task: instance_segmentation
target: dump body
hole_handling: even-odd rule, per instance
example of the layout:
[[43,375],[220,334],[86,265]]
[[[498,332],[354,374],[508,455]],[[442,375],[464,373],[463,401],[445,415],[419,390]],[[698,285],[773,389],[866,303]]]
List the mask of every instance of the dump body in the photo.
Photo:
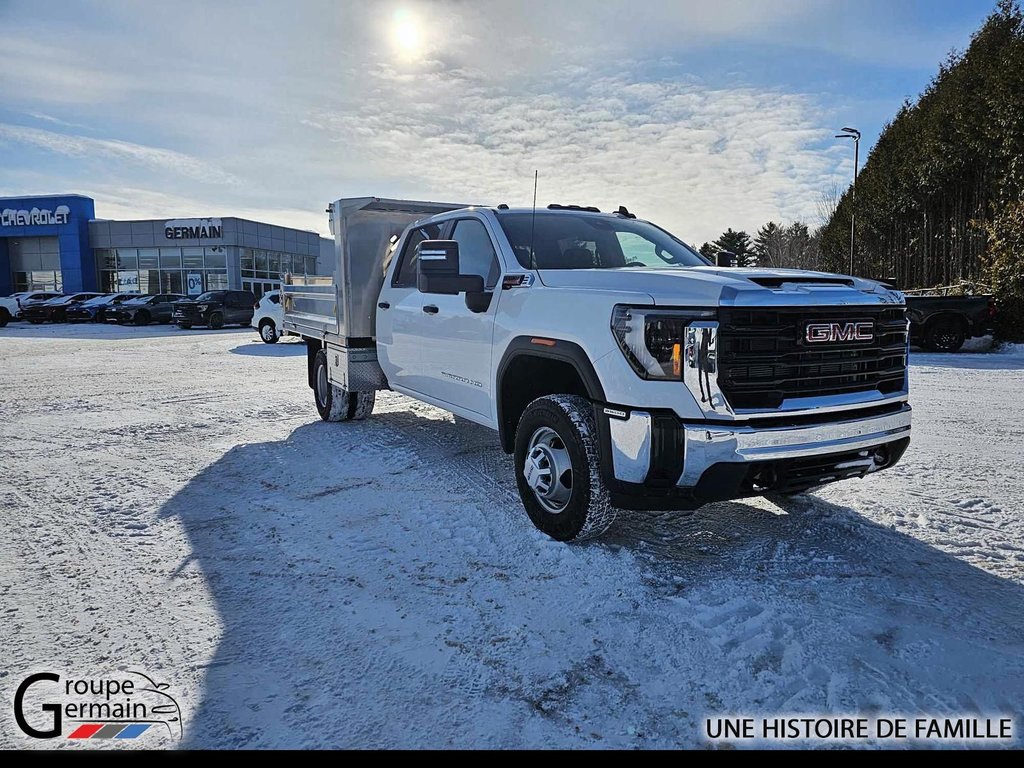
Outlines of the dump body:
[[470,206],[459,204],[363,197],[340,199],[329,205],[330,228],[336,242],[331,276],[306,277],[286,275],[282,286],[285,331],[336,343],[342,346],[371,347],[375,336],[375,314],[388,258],[395,242],[409,224],[428,216]]

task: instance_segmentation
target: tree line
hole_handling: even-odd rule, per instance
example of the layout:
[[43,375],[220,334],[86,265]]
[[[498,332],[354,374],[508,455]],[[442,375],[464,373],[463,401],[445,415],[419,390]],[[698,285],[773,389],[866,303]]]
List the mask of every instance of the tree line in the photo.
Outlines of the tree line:
[[856,207],[857,247],[853,271],[862,276],[891,281],[902,289],[926,288],[966,281],[991,285],[998,299],[1003,335],[1016,338],[1024,337],[1024,253],[1018,247],[1024,236],[1020,227],[1024,186],[1024,18],[1017,0],[1001,0],[963,52],[951,52],[917,102],[905,102],[872,149],[858,179],[855,203],[851,189],[846,190],[820,233],[820,266],[831,271],[847,271],[851,215]]
[[905,290],[968,283],[996,293],[1000,337],[1024,340],[1024,61],[1024,15],[1017,0],[1001,0],[963,52],[951,52],[917,102],[905,101],[893,120],[886,125],[859,175],[855,202],[852,189],[823,191],[819,211],[823,226],[813,229],[803,222],[764,224],[753,238],[747,232],[729,230],[699,250],[712,260],[721,250],[735,253],[738,265],[814,269],[844,273],[849,271],[851,217],[856,206],[857,244],[853,274],[890,282]]

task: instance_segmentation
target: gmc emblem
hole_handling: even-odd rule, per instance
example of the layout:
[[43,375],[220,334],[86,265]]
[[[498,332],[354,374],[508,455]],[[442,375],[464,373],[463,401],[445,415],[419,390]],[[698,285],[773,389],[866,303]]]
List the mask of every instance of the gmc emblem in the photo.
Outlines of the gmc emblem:
[[842,323],[836,322],[807,323],[805,333],[805,339],[807,343],[868,342],[874,339],[873,325],[871,321]]

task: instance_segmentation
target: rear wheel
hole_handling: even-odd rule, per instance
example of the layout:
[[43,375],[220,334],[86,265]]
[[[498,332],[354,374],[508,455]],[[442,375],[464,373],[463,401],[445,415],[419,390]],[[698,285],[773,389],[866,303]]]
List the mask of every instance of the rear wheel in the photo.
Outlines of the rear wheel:
[[0,328],[4,327],[10,322],[11,318],[9,311],[5,307],[0,307]]
[[332,422],[364,419],[371,414],[375,401],[375,392],[350,392],[330,383],[326,354],[324,350],[318,350],[314,360],[314,374],[313,378],[315,402],[319,414],[322,420]]
[[573,395],[552,395],[536,399],[526,407],[518,425],[515,442],[515,468],[517,484],[522,502],[531,520],[537,528],[558,541],[578,541],[599,536],[612,524],[616,515],[602,478],[593,405],[585,398]]
[[272,344],[277,342],[279,337],[274,323],[272,320],[267,319],[260,321],[259,328],[259,333],[261,340],[265,343]]
[[966,336],[962,323],[954,318],[940,318],[929,325],[925,337],[925,347],[933,351],[951,353],[957,351],[963,346]]
[[224,324],[224,318],[222,313],[218,312],[215,312],[209,316],[209,327],[215,330],[223,328]]

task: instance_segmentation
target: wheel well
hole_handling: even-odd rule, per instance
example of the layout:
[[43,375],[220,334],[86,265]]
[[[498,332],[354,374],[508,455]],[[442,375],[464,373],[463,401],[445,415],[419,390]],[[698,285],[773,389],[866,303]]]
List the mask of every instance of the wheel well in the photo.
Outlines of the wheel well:
[[315,389],[315,361],[316,355],[320,350],[324,349],[324,344],[319,340],[308,337],[302,337],[306,344],[307,350],[307,381],[308,385],[311,389]]
[[515,432],[522,413],[530,402],[542,396],[556,394],[574,394],[587,398],[591,397],[583,380],[575,365],[569,361],[536,355],[520,354],[511,359],[505,367],[501,378],[498,407],[500,439],[503,449],[508,453],[513,452]]

